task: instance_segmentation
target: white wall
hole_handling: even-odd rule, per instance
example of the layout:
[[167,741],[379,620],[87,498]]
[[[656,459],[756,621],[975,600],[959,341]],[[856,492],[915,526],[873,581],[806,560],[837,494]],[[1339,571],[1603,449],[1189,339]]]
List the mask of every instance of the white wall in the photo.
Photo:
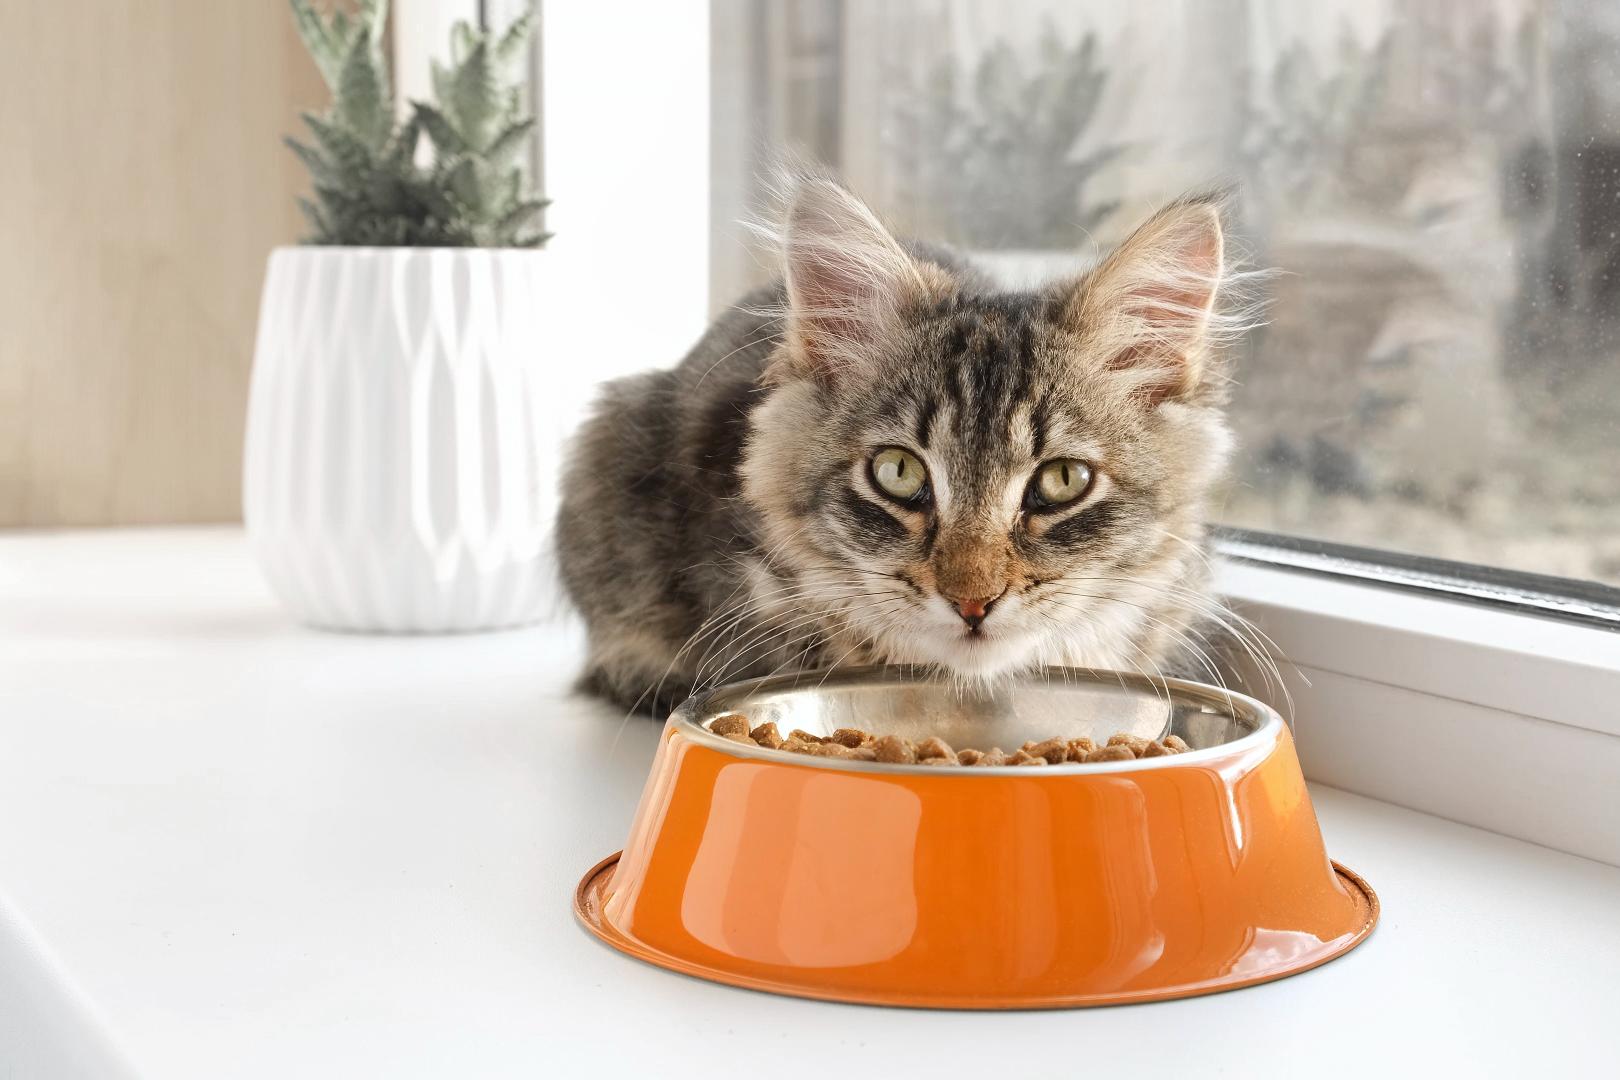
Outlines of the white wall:
[[601,380],[679,361],[707,324],[709,217],[709,19],[707,2],[631,3],[546,0],[542,20],[545,189],[553,204],[548,211],[553,282],[545,298],[549,359],[557,373],[559,429],[573,429]]
[[548,227],[556,234],[548,245],[557,265],[555,326],[559,368],[584,383],[675,362],[705,329],[708,286],[709,81],[707,4],[692,0],[676,3],[548,3],[544,9],[544,130]]

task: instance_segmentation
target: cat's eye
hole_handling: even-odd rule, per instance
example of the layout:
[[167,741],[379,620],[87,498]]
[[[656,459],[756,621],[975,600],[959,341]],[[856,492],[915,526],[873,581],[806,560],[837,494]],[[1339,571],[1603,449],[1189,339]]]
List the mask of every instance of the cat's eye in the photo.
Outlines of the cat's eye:
[[891,497],[904,502],[915,502],[924,496],[927,479],[926,469],[918,457],[906,450],[891,447],[879,450],[871,459],[870,469],[873,482],[883,492]]
[[1093,481],[1093,470],[1085,462],[1073,459],[1058,459],[1041,464],[1030,484],[1025,498],[1028,509],[1045,510],[1058,508],[1076,501],[1090,489]]

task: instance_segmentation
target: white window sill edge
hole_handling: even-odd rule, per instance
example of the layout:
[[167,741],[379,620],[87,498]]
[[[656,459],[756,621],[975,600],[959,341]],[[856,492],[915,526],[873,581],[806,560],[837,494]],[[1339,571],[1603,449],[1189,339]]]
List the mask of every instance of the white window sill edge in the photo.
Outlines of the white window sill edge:
[[1272,638],[1292,703],[1249,671],[1244,688],[1289,713],[1307,775],[1313,780],[1620,866],[1620,800],[1614,797],[1620,762],[1620,635],[1600,628],[1254,563],[1223,562],[1217,584],[1230,603]]

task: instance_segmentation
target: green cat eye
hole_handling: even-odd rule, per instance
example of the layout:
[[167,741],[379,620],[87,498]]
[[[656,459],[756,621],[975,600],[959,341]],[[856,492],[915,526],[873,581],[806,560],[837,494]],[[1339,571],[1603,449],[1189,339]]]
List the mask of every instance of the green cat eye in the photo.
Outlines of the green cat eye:
[[923,493],[927,480],[926,469],[918,457],[906,450],[891,447],[879,450],[871,459],[870,468],[872,478],[877,487],[886,494],[901,501],[915,501]]
[[1057,459],[1043,464],[1037,471],[1028,490],[1027,502],[1031,509],[1051,509],[1074,502],[1088,491],[1093,481],[1093,470],[1085,462],[1073,459]]

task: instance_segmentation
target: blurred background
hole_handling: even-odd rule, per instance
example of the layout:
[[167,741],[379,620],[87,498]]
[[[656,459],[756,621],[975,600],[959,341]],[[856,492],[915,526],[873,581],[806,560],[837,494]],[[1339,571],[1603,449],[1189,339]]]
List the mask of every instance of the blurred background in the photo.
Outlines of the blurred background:
[[[775,270],[738,222],[762,210],[761,168],[784,145],[833,166],[901,230],[950,242],[1013,282],[1082,268],[1166,197],[1219,182],[1237,185],[1237,234],[1254,265],[1272,267],[1270,323],[1238,357],[1231,402],[1243,449],[1222,516],[1227,525],[1599,583],[1620,583],[1620,5],[1604,0],[1150,0],[1135,3],[945,0],[584,4],[544,3],[528,92],[541,120],[529,160],[549,198],[548,289],[538,298],[557,381],[555,433],[571,428],[599,378],[677,361],[713,314]],[[302,234],[294,201],[309,179],[280,139],[327,96],[280,0],[109,0],[93,5],[5,4],[0,40],[0,237],[0,527],[238,520],[243,422],[265,255]],[[403,99],[416,91],[453,18],[508,19],[521,3],[403,0],[390,15],[388,45]]]
[[1597,0],[1146,0],[1125,4],[914,0],[887,4],[810,0],[785,5],[715,4],[715,302],[770,272],[729,223],[756,202],[760,148],[784,142],[831,164],[903,229],[947,240],[1018,280],[1088,261],[1169,196],[1214,184],[1236,185],[1239,235],[1253,265],[1283,271],[1270,283],[1270,321],[1237,360],[1231,404],[1243,450],[1222,519],[1230,525],[1620,584],[1620,3]]

